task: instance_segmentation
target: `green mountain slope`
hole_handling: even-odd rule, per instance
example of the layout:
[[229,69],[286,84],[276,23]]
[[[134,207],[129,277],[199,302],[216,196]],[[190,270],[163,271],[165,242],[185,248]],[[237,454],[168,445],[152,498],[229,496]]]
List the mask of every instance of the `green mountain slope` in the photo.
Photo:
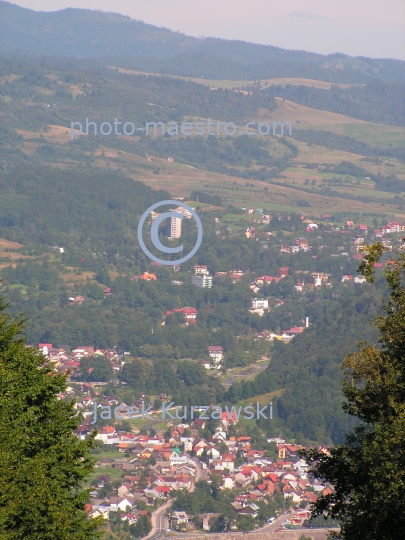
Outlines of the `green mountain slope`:
[[219,78],[249,78],[294,76],[345,82],[363,82],[376,77],[386,80],[405,81],[405,62],[387,59],[379,60],[351,57],[341,54],[323,55],[301,51],[291,51],[276,47],[216,38],[195,38],[150,25],[120,15],[71,8],[54,12],[37,12],[5,2],[0,2],[0,51],[26,50],[32,53],[73,57],[120,58],[120,64],[150,71],[172,73],[180,75]]
[[124,237],[129,234],[135,243],[137,219],[139,215],[154,202],[171,198],[167,191],[155,191],[141,183],[128,178],[123,175],[107,172],[82,170],[78,169],[67,171],[49,167],[31,167],[18,169],[10,174],[0,177],[0,190],[2,194],[0,201],[0,236],[14,235],[24,242],[49,244],[70,245],[75,242],[82,243],[88,238],[96,245],[105,249],[107,243],[111,243],[117,249],[129,239]]
[[317,320],[316,324],[286,345],[276,341],[271,360],[265,372],[261,373],[257,380],[233,384],[228,391],[227,397],[233,401],[249,398],[282,388],[283,392],[277,403],[274,423],[259,423],[260,427],[266,427],[276,434],[280,428],[286,437],[299,436],[300,440],[322,441],[327,444],[342,442],[345,434],[351,426],[353,420],[343,413],[341,406],[343,399],[340,382],[342,377],[340,366],[343,359],[361,341],[375,342],[379,334],[369,321],[377,315],[380,305],[380,291],[376,286],[372,289],[346,298],[334,305],[323,302],[307,308]]

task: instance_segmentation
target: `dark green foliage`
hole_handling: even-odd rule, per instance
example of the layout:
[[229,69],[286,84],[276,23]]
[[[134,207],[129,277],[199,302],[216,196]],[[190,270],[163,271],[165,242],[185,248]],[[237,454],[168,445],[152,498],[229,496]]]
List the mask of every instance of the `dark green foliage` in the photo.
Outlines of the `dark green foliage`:
[[[357,298],[355,296],[339,301],[338,305],[320,316],[317,323],[304,333],[298,336],[287,346],[277,341],[268,368],[253,381],[234,383],[227,392],[226,398],[233,402],[278,389],[283,388],[284,392],[277,402],[277,411],[273,422],[278,424],[281,429],[286,429],[286,434],[301,434],[302,440],[315,440],[327,443],[343,441],[344,433],[354,424],[340,410],[341,399],[339,369],[342,355],[354,347],[359,340],[366,335],[368,339],[375,339],[375,330],[369,326],[369,320],[378,313],[379,296],[367,291]],[[268,426],[264,420],[260,420],[258,425],[266,430]]]
[[87,519],[85,509],[89,494],[83,487],[84,481],[93,468],[93,461],[90,450],[93,445],[93,437],[83,442],[72,433],[81,422],[71,402],[57,399],[57,395],[66,389],[66,377],[58,374],[44,361],[44,357],[32,348],[25,346],[25,341],[21,334],[24,326],[20,319],[14,319],[6,313],[4,303],[0,299],[0,536],[6,540],[86,540],[99,537],[97,531],[101,521]]
[[405,126],[405,112],[403,96],[405,89],[403,83],[390,83],[379,80],[372,80],[363,87],[352,87],[345,89],[333,84],[329,90],[306,86],[287,85],[283,86],[271,86],[264,92],[271,96],[278,96],[303,105],[342,114],[367,121],[401,126]]
[[216,485],[209,484],[205,481],[201,480],[196,482],[195,486],[195,490],[191,493],[185,490],[176,492],[176,497],[172,506],[173,510],[181,510],[193,515],[197,515],[201,513],[214,513],[219,512],[229,516],[234,516],[234,510],[230,504],[233,500],[234,495],[226,490],[220,490]]
[[[405,80],[402,61],[390,59],[373,59],[362,57],[354,59],[341,53],[324,55],[300,51],[292,51],[275,47],[215,38],[198,39],[163,28],[159,28],[116,14],[73,9],[47,13],[34,12],[2,1],[0,15],[2,21],[0,49],[4,51],[23,50],[40,55],[56,55],[69,57],[65,62],[72,64],[71,57],[103,58],[105,65],[117,65],[157,73],[170,73],[194,77],[238,79],[255,79],[275,77],[303,77],[344,82],[365,82],[375,77],[388,80]],[[103,40],[99,36],[110,36]],[[94,66],[93,59],[89,66]]]
[[204,203],[211,204],[217,206],[222,206],[222,200],[220,196],[211,195],[203,192],[201,191],[192,191],[190,197],[191,199],[197,201]]
[[[405,371],[404,367],[405,305],[405,291],[403,284],[405,256],[401,253],[395,260],[395,264],[386,266],[385,273],[389,291],[388,301],[384,305],[384,314],[375,318],[374,322],[379,331],[378,346],[362,343],[358,352],[350,353],[343,362],[344,377],[343,382],[343,392],[347,400],[343,409],[361,422],[346,438],[345,443],[331,449],[331,456],[321,454],[314,450],[307,450],[301,454],[313,465],[313,473],[316,477],[334,484],[334,492],[318,499],[313,508],[314,515],[325,515],[339,520],[342,531],[334,536],[343,540],[365,539],[376,540],[393,540],[402,536],[405,524],[405,495],[404,491],[405,475]],[[368,253],[362,266],[363,274],[373,281],[373,264],[380,258],[383,251],[381,244],[365,247]]]
[[[102,172],[81,170],[70,171],[48,168],[17,169],[19,170],[0,178],[0,188],[2,195],[0,202],[0,234],[6,234],[4,228],[22,232],[17,233],[23,242],[35,242],[68,246],[75,242],[91,238],[94,246],[99,249],[118,248],[125,243],[124,235],[135,231],[137,225],[135,216],[139,215],[153,203],[171,197],[166,191],[154,191],[140,182],[136,182],[122,175]],[[104,241],[108,233],[109,245]],[[30,226],[35,221],[36,227]]]
[[362,141],[358,141],[352,137],[345,135],[336,134],[330,131],[318,130],[308,130],[294,129],[292,132],[292,138],[305,142],[309,144],[314,144],[338,150],[342,150],[353,153],[365,156],[372,156],[376,157],[383,156],[393,157],[405,161],[405,149],[400,147],[391,147],[383,148],[373,147]]
[[206,369],[203,366],[190,361],[185,361],[180,363],[177,369],[177,375],[184,381],[187,386],[200,385],[206,383],[208,378]]
[[106,358],[102,356],[97,356],[93,357],[85,357],[81,359],[80,366],[80,370],[81,374],[80,379],[82,381],[108,382],[112,379],[113,375],[113,371],[111,366],[111,362]]
[[136,524],[130,525],[129,530],[134,537],[137,538],[141,538],[145,536],[151,531],[152,527],[150,520],[150,519],[147,515],[143,515],[137,520]]

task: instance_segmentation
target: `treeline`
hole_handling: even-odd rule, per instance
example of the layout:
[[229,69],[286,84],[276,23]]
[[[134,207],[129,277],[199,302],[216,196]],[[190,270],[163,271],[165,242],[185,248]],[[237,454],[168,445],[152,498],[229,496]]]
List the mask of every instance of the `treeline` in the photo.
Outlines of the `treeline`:
[[362,86],[355,86],[348,88],[342,88],[333,84],[329,90],[301,85],[294,85],[288,84],[284,86],[279,85],[271,86],[262,91],[267,95],[274,97],[281,97],[309,107],[345,115],[367,121],[405,127],[405,105],[403,97],[405,90],[404,83],[390,83],[379,80],[373,80]]
[[405,191],[405,182],[401,180],[395,175],[382,176],[381,173],[375,174],[367,172],[363,167],[357,166],[350,162],[342,161],[339,165],[332,167],[327,167],[323,170],[326,172],[331,172],[337,174],[348,175],[363,178],[366,176],[373,180],[376,184],[375,188],[382,191],[387,191],[396,193],[400,193],[401,191]]
[[[115,117],[124,122],[133,122],[138,125],[147,122],[158,122],[181,121],[185,116],[190,117],[213,118],[230,122],[246,122],[257,116],[260,107],[271,111],[276,107],[274,98],[257,92],[248,94],[225,89],[212,90],[208,87],[191,81],[170,77],[124,73],[113,70],[84,69],[79,66],[75,69],[66,68],[62,59],[59,70],[57,60],[51,68],[44,62],[34,61],[30,67],[23,62],[16,61],[12,64],[14,73],[24,74],[6,81],[0,87],[0,96],[8,96],[12,101],[7,101],[2,107],[2,117],[14,127],[26,129],[40,129],[46,124],[64,125],[69,129],[71,121],[85,122],[85,118],[100,124],[106,121],[113,122]],[[28,108],[24,100],[29,97],[36,102]],[[73,97],[72,88],[73,84],[80,90]],[[58,79],[49,79],[50,70]],[[7,63],[0,57],[0,72],[2,64]],[[49,108],[43,104],[50,104]]]
[[196,201],[217,206],[222,206],[222,199],[220,196],[216,195],[211,195],[207,193],[199,191],[192,191],[190,197],[192,200]]
[[[105,65],[117,65],[159,73],[169,73],[202,78],[224,78],[240,80],[276,77],[303,77],[344,82],[364,82],[373,77],[391,80],[405,80],[403,62],[391,59],[374,59],[362,57],[353,58],[341,53],[324,55],[303,51],[296,51],[233,40],[214,38],[196,38],[133,20],[117,14],[75,10],[31,14],[31,23],[27,24],[27,11],[4,2],[1,6],[1,16],[3,23],[0,47],[1,51],[28,51],[32,55],[56,55],[67,57],[101,59]],[[101,41],[99,36],[109,36]]]
[[366,143],[345,135],[336,134],[330,131],[308,129],[310,130],[294,129],[291,136],[295,139],[313,145],[318,145],[337,150],[341,150],[356,154],[378,158],[379,157],[390,157],[405,161],[405,148],[401,147],[390,147],[380,148],[371,146]]

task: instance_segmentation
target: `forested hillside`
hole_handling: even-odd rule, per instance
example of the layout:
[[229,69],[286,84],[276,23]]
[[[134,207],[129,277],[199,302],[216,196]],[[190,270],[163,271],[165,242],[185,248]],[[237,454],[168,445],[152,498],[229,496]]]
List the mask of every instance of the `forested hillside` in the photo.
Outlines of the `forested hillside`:
[[296,338],[288,346],[277,343],[266,371],[258,377],[256,381],[232,385],[225,396],[235,401],[282,388],[284,391],[277,401],[277,418],[274,423],[261,421],[259,425],[269,428],[269,433],[276,433],[280,427],[287,438],[296,435],[301,439],[330,441],[336,444],[343,441],[344,435],[350,427],[351,419],[342,412],[341,405],[343,398],[341,391],[341,361],[348,352],[356,350],[356,345],[361,341],[375,342],[378,333],[370,322],[379,312],[381,298],[377,287],[366,291],[362,295],[345,298],[333,307],[324,303],[319,303],[317,322],[307,331]]
[[87,10],[69,9],[53,12],[37,12],[0,1],[0,51],[24,50],[39,54],[100,58],[106,64],[113,59],[122,66],[147,71],[208,78],[253,79],[272,77],[304,77],[341,82],[365,82],[374,76],[384,80],[405,81],[405,63],[397,60],[377,60],[366,58],[354,58],[341,54],[322,55],[303,51],[290,51],[276,47],[253,44],[234,40],[230,41],[213,38],[195,38],[130,19],[121,15]]
[[16,238],[23,243],[54,244],[69,246],[76,244],[84,244],[90,237],[93,244],[105,248],[107,241],[119,248],[124,243],[127,232],[135,230],[136,218],[146,208],[157,201],[170,198],[169,192],[155,191],[141,183],[117,174],[94,172],[83,170],[65,171],[54,168],[21,168],[9,175],[0,177],[0,188],[2,195],[0,201],[0,235]]
[[264,90],[265,94],[274,97],[278,96],[309,107],[342,114],[367,121],[401,126],[405,126],[405,105],[403,97],[405,92],[405,84],[394,83],[388,84],[378,80],[374,80],[361,87],[354,87],[343,89],[334,84],[329,90],[305,86],[288,85],[283,86],[273,85]]

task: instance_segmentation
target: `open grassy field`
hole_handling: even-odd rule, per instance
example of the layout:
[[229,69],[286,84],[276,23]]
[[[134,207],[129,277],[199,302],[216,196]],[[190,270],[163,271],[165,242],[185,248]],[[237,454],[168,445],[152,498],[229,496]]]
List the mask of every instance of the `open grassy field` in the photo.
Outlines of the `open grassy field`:
[[0,253],[4,252],[5,249],[12,250],[16,250],[21,248],[24,247],[23,244],[11,241],[1,238],[0,239]]
[[[303,212],[307,215],[316,218],[325,213],[346,212],[383,214],[400,220],[405,218],[405,211],[393,199],[394,193],[373,191],[373,183],[357,183],[357,179],[352,178],[352,183],[346,183],[342,176],[342,185],[330,187],[336,192],[346,193],[352,196],[372,196],[376,200],[367,203],[342,197],[322,195],[316,192],[321,187],[328,184],[323,181],[336,175],[322,171],[325,165],[334,166],[343,161],[349,161],[371,173],[384,175],[395,174],[405,182],[405,164],[395,159],[381,160],[377,163],[364,160],[363,156],[293,140],[299,152],[294,161],[296,166],[290,167],[271,183],[212,172],[184,163],[171,162],[153,155],[141,156],[100,145],[91,154],[94,166],[102,170],[119,171],[156,189],[167,189],[173,196],[188,198],[192,190],[201,190],[211,194],[220,195],[225,203],[241,207],[259,206],[270,210]],[[274,111],[260,110],[255,122],[289,121],[294,129],[320,129],[348,135],[373,145],[383,146],[405,144],[405,128],[372,123],[354,119],[346,116],[314,109],[278,99],[278,108]],[[25,140],[22,150],[32,156],[41,143],[39,139],[40,135],[50,142],[62,144],[69,140],[69,131],[65,126],[50,125],[44,127],[42,131],[19,130]],[[279,140],[279,136],[261,137],[266,143],[270,154],[274,157],[282,157],[288,150]],[[73,159],[67,158],[52,164],[62,168],[78,164]],[[385,202],[384,206],[379,202],[381,198],[392,200],[392,204]],[[189,120],[196,121],[196,117]]]
[[95,272],[88,271],[84,271],[80,273],[77,273],[77,270],[67,267],[72,271],[70,272],[65,274],[61,274],[60,276],[62,280],[66,283],[85,283],[88,279],[92,280],[95,276]]
[[252,119],[252,121],[271,122],[290,122],[293,129],[307,129],[324,130],[343,135],[347,135],[357,140],[365,142],[373,146],[385,147],[391,144],[394,146],[405,146],[405,128],[401,127],[382,124],[378,124],[357,119],[344,115],[326,111],[311,108],[286,100],[280,98],[276,98],[277,104],[277,108],[270,112],[264,109],[261,110],[259,116]]
[[[288,78],[282,78],[262,79],[258,81],[262,88],[267,86],[276,85],[287,85],[285,84],[310,86],[318,88],[329,89],[334,84],[342,88],[347,88],[353,86],[364,86],[364,84],[355,84],[333,83],[326,81],[320,81],[315,79],[299,78],[290,77]],[[251,80],[223,80],[187,77],[165,74],[164,76],[190,81],[208,86],[212,88],[235,89],[240,89],[243,87],[254,85],[255,81]],[[117,68],[120,73],[124,73],[138,75],[147,75],[162,76],[164,75],[122,68]],[[115,69],[114,65],[109,67]]]
[[267,405],[271,402],[273,398],[278,397],[279,397],[283,394],[284,390],[285,389],[280,389],[271,392],[243,400],[238,402],[238,406],[240,406],[244,407],[250,405],[254,405],[258,402],[261,406]]

